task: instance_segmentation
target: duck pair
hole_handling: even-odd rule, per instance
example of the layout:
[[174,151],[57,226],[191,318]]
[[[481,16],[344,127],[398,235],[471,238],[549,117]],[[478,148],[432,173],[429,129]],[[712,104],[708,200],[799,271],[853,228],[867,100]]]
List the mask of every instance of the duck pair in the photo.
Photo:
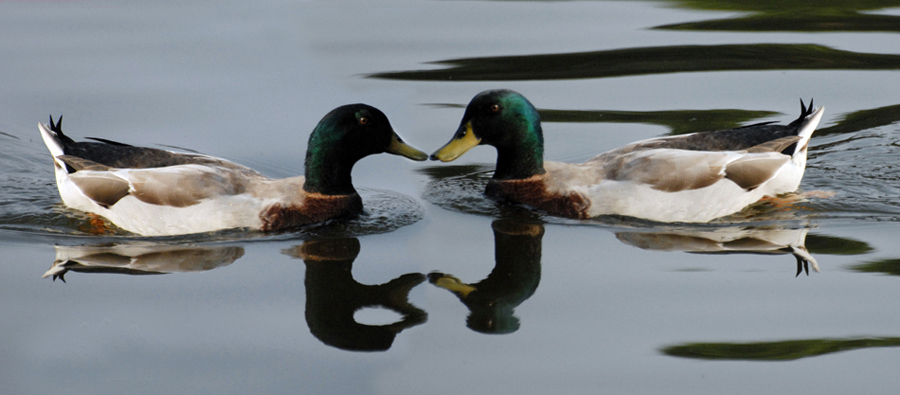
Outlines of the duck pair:
[[[604,153],[578,165],[544,161],[541,122],[537,110],[524,96],[510,90],[493,90],[480,93],[468,104],[460,126],[450,142],[430,156],[432,160],[451,161],[477,145],[494,145],[498,154],[495,172],[484,193],[491,198],[523,204],[551,214],[573,218],[587,218],[605,215],[621,215],[663,222],[705,222],[737,212],[764,197],[796,191],[804,173],[808,143],[825,110],[801,105],[801,115],[788,125],[758,124],[734,129],[644,140]],[[138,147],[103,139],[78,143],[62,133],[61,120],[39,125],[42,137],[53,157],[59,192],[66,206],[102,216],[125,230],[147,236],[177,235],[240,228],[274,231],[360,214],[363,202],[351,183],[351,169],[356,162],[371,154],[390,153],[421,162],[429,156],[405,143],[392,128],[386,116],[376,108],[363,104],[341,106],[324,116],[310,135],[305,162],[305,176],[274,180],[248,168],[217,157]]]

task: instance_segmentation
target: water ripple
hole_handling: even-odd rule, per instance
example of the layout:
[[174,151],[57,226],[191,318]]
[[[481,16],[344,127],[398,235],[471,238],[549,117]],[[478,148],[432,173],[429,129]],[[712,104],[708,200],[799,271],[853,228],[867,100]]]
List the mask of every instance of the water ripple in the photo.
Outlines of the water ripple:
[[895,160],[900,154],[900,147],[897,126],[892,125],[861,131],[851,135],[831,136],[812,147],[807,171],[802,187],[807,190],[819,189],[835,191],[836,195],[829,199],[819,199],[813,202],[812,206],[822,217],[838,217],[872,221],[897,221],[900,217],[900,167]]

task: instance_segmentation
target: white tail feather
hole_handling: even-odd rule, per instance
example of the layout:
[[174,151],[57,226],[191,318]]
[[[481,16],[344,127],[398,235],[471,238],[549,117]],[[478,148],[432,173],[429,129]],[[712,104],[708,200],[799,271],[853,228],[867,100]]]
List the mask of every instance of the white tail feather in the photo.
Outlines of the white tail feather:
[[55,157],[60,155],[64,155],[63,147],[58,139],[57,133],[51,130],[44,124],[38,123],[38,126],[41,133],[44,141],[51,154]]
[[812,134],[816,129],[824,113],[824,107],[819,107],[815,112],[808,116],[806,118],[797,135],[802,138],[797,144],[797,149],[794,153],[805,152]]
[[42,136],[42,138],[55,161],[59,167],[65,168],[65,164],[59,159],[57,157],[65,154],[62,144],[58,137],[57,133],[53,131],[46,125],[38,123],[38,126]]

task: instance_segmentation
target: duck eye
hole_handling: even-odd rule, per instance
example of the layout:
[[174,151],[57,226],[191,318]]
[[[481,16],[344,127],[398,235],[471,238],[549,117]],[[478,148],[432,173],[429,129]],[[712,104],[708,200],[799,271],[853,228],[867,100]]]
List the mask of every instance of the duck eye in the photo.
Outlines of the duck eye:
[[358,120],[359,125],[366,125],[369,121],[370,120],[366,117],[360,117]]
[[501,108],[499,104],[493,104],[490,108],[490,109],[492,112],[496,112],[500,111]]

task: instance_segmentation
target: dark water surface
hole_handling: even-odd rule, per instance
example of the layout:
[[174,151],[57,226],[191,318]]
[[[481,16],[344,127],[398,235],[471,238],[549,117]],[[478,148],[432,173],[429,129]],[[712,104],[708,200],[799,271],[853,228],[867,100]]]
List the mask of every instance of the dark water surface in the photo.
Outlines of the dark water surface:
[[[657,2],[504,2],[477,1],[301,2],[148,4],[73,2],[0,2],[0,274],[0,383],[8,394],[233,393],[412,394],[490,393],[541,394],[895,393],[900,383],[900,304],[896,303],[900,270],[900,49],[900,1],[842,3],[665,1]],[[343,103],[364,102],[382,109],[407,142],[429,153],[447,141],[458,126],[465,104],[479,91],[503,87],[524,93],[543,115],[547,159],[576,162],[637,139],[796,118],[800,98],[826,107],[825,117],[810,146],[808,167],[800,192],[812,196],[786,204],[763,203],[711,224],[690,226],[657,224],[615,217],[578,221],[555,218],[487,200],[480,193],[493,168],[495,150],[477,147],[453,164],[417,163],[386,155],[363,159],[353,172],[368,212],[358,219],[276,234],[236,231],[152,239],[116,231],[92,235],[90,217],[62,206],[53,180],[52,164],[35,125],[64,113],[67,133],[75,138],[100,137],[139,145],[192,150],[233,160],[277,178],[301,174],[308,133],[324,114]]]

